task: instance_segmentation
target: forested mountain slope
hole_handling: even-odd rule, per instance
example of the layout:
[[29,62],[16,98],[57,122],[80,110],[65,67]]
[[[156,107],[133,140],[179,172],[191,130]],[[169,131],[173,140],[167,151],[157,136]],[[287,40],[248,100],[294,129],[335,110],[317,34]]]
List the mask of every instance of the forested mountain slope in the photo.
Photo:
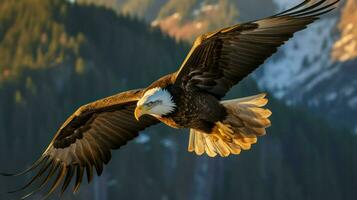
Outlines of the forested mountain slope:
[[[6,65],[0,64],[3,78],[0,82],[0,149],[1,171],[11,171],[23,168],[31,163],[41,154],[59,126],[74,109],[82,104],[131,88],[144,87],[161,76],[177,69],[188,50],[188,46],[181,44],[139,21],[118,15],[108,9],[67,3],[59,0],[26,0],[18,1],[2,0],[0,5],[3,12],[12,12],[12,19],[6,18],[8,25],[0,30],[0,45],[6,43],[0,52],[9,58]],[[273,111],[272,121],[273,125],[251,150],[228,158],[211,159],[207,157],[199,157],[187,152],[188,130],[179,131],[163,126],[157,126],[144,131],[139,138],[113,154],[113,159],[101,178],[97,178],[91,185],[83,186],[76,198],[69,194],[64,199],[104,200],[109,199],[206,199],[258,199],[352,199],[356,196],[357,176],[357,139],[351,134],[341,134],[348,132],[308,114],[300,108],[287,107],[270,96],[269,108]],[[259,93],[255,81],[249,78],[230,93],[228,97],[237,97]],[[23,184],[23,179],[0,177],[0,199],[14,199],[17,195],[3,196],[3,192]],[[32,49],[45,48],[40,51],[23,51],[25,55],[33,60],[41,55],[49,55],[40,66],[25,62],[17,66],[16,52],[27,48]],[[38,26],[40,31],[28,38],[28,42],[18,46],[19,39],[5,40],[3,35],[12,35],[12,30],[17,30],[15,36],[29,34],[34,26]],[[77,45],[66,47],[71,42],[64,42],[48,35],[63,34]],[[53,55],[47,47],[51,43],[58,48]],[[48,13],[44,24],[36,17]],[[23,18],[23,6],[30,14]],[[45,27],[57,27],[62,27],[58,31]],[[47,35],[47,40],[41,41],[41,35]],[[27,28],[21,28],[24,24],[33,24]],[[62,57],[56,63],[53,58]],[[39,195],[32,199],[39,199]]]

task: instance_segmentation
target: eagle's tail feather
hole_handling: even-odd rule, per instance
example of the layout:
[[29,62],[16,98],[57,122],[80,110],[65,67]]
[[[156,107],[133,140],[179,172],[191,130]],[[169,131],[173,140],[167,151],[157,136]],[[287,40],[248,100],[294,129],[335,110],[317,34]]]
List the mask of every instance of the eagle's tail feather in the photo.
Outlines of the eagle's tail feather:
[[220,122],[216,122],[216,125],[211,133],[206,133],[193,129],[190,130],[190,136],[188,149],[190,152],[194,152],[198,155],[206,154],[211,157],[219,156],[226,157],[231,154],[240,154],[241,150],[249,150],[252,144],[257,143],[257,136],[261,136],[266,134],[265,129],[271,125],[269,118],[272,113],[269,109],[260,108],[267,104],[268,100],[265,98],[266,94],[259,94],[259,95],[248,97],[225,101],[220,102],[226,107],[228,115],[224,121]]

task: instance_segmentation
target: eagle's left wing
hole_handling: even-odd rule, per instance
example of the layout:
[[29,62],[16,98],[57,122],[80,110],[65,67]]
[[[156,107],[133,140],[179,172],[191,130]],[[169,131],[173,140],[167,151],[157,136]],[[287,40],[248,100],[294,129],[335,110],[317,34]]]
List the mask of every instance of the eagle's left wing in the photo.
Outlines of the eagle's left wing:
[[[22,198],[26,198],[44,187],[54,175],[56,177],[46,197],[52,193],[63,181],[62,188],[62,193],[66,190],[72,179],[76,179],[73,189],[74,192],[78,190],[83,178],[85,171],[89,183],[93,177],[93,168],[95,168],[98,175],[101,175],[103,168],[103,164],[107,164],[111,158],[111,150],[119,148],[137,136],[138,132],[152,125],[159,123],[158,120],[150,116],[143,116],[138,122],[134,116],[134,112],[137,100],[141,98],[143,90],[139,89],[125,92],[82,106],[71,116],[67,120],[58,131],[53,140],[37,162],[27,170],[18,174],[12,175],[15,176],[23,174],[33,170],[39,168],[37,173],[21,190],[27,188],[39,179],[39,185],[37,189]],[[2,174],[7,175],[11,176],[10,174]]]
[[229,89],[253,71],[275,52],[279,46],[292,37],[294,33],[303,29],[309,24],[316,20],[321,15],[333,9],[335,4],[340,0],[329,3],[325,0],[313,1],[315,0],[305,0],[304,2],[290,9],[276,15],[263,19],[230,27],[211,33],[205,34],[197,38],[190,52],[179,70],[176,74],[175,84],[186,89],[200,89],[212,94],[218,98],[222,98]]

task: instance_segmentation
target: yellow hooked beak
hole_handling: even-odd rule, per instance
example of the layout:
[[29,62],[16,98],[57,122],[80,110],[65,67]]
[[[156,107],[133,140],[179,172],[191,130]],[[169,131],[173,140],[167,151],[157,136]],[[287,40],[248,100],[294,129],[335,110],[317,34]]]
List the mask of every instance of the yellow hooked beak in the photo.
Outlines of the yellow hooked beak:
[[134,115],[137,121],[138,120],[139,122],[139,118],[143,115],[147,114],[148,112],[148,110],[146,106],[138,106],[135,108]]

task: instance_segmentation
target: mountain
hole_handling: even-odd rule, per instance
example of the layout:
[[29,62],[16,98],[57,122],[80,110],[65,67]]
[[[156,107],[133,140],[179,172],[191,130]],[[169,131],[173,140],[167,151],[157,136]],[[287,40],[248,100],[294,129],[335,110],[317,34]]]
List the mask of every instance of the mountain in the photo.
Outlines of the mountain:
[[[57,0],[1,0],[0,24],[7,24],[0,30],[2,49],[1,56],[10,58],[5,69],[13,74],[0,81],[0,150],[1,170],[13,171],[22,169],[29,165],[41,154],[59,126],[76,107],[102,97],[133,88],[144,87],[161,76],[177,69],[190,47],[184,43],[180,43],[143,22],[131,17],[118,15],[109,9]],[[357,138],[347,130],[326,122],[318,116],[307,113],[304,108],[296,106],[286,106],[283,101],[270,97],[269,107],[273,112],[272,121],[273,125],[250,151],[244,151],[241,155],[224,158],[211,159],[205,156],[199,157],[187,151],[188,130],[176,130],[163,126],[157,126],[143,131],[137,139],[121,149],[113,152],[113,159],[100,178],[95,178],[94,183],[82,186],[80,193],[75,196],[66,193],[65,199],[105,200],[110,199],[232,199],[275,199],[352,199],[356,196],[357,176],[356,166]],[[44,59],[43,64],[37,66],[30,62],[19,65],[21,70],[13,70],[21,57],[13,57],[22,49],[47,47],[48,43],[63,49],[62,58],[55,63],[50,59]],[[254,79],[248,78],[229,93],[228,98],[252,95],[260,92]],[[20,177],[14,178],[0,177],[0,199],[18,199],[19,195],[3,195],[4,192],[24,183]],[[41,35],[57,35],[58,33],[72,39],[76,48],[62,47],[71,41],[64,42],[53,37],[40,41]],[[22,51],[33,60],[41,55],[57,56],[62,54],[51,54],[49,48],[42,51]],[[14,36],[32,34],[27,43],[20,45]],[[40,20],[38,16],[46,16],[45,24]],[[37,27],[41,31],[32,33],[32,27]],[[39,199],[41,195],[35,195],[32,199]],[[62,27],[53,29],[47,27]]]

